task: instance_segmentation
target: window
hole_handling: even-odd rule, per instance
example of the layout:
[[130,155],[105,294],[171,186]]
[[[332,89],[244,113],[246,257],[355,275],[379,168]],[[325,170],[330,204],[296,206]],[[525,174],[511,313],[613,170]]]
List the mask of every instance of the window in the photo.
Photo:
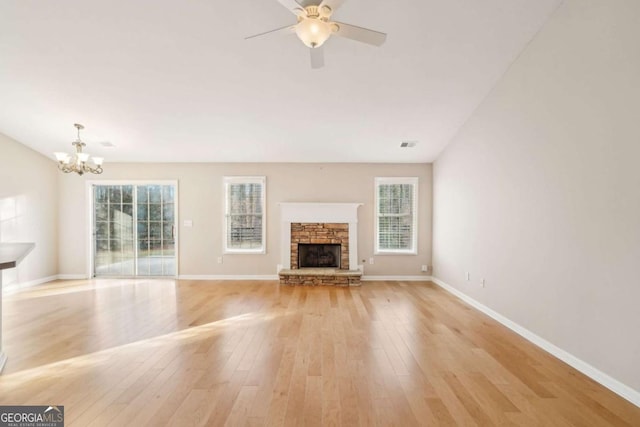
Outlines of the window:
[[375,178],[375,214],[376,218],[375,225],[375,254],[385,253],[417,254],[417,196],[418,178],[414,177],[404,178],[385,178]]
[[225,253],[265,253],[265,246],[265,177],[224,177],[225,191]]

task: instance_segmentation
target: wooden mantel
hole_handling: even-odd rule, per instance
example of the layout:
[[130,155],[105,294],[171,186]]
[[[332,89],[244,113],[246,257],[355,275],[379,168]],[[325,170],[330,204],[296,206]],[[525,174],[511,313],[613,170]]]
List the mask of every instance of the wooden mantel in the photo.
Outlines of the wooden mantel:
[[2,270],[13,268],[17,266],[33,249],[36,245],[33,243],[0,243],[0,372],[2,372],[7,359],[7,357],[2,350]]

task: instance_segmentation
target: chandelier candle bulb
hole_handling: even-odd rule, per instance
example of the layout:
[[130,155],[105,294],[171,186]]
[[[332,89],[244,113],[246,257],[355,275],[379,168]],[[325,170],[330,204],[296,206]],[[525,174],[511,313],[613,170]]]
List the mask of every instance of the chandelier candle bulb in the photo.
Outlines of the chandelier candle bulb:
[[58,162],[67,162],[68,158],[68,154],[63,152],[55,152],[54,154]]

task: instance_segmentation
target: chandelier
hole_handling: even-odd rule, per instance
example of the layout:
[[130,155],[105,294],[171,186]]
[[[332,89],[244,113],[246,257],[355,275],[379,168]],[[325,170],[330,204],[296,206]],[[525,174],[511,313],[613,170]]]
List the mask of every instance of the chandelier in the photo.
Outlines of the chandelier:
[[71,155],[64,152],[55,152],[54,154],[58,162],[58,167],[62,172],[67,173],[75,172],[79,175],[83,175],[85,173],[101,174],[103,171],[102,166],[103,158],[99,157],[92,157],[93,165],[87,163],[90,157],[88,153],[84,153],[82,148],[86,146],[86,144],[80,140],[80,130],[84,129],[84,126],[80,124],[74,124],[74,126],[77,130],[77,139],[72,144],[75,148],[75,153]]

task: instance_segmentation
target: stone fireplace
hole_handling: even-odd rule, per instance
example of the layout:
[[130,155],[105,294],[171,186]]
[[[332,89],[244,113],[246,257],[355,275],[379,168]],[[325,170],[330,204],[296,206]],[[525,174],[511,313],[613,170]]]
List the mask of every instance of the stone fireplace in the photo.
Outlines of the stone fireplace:
[[[314,267],[331,267],[349,270],[349,225],[346,223],[292,223],[290,243],[291,247],[291,269],[304,268],[305,266],[300,266],[300,250],[305,251],[302,258],[304,262],[309,255],[321,253],[331,254],[335,257],[337,254],[339,256],[332,265],[317,265]],[[329,249],[330,245],[335,245],[336,249]],[[305,267],[312,267],[310,264]]]
[[281,284],[292,285],[336,285],[340,286],[359,285],[362,273],[357,268],[357,208],[362,204],[356,203],[281,203],[282,225],[282,263],[278,268]]

